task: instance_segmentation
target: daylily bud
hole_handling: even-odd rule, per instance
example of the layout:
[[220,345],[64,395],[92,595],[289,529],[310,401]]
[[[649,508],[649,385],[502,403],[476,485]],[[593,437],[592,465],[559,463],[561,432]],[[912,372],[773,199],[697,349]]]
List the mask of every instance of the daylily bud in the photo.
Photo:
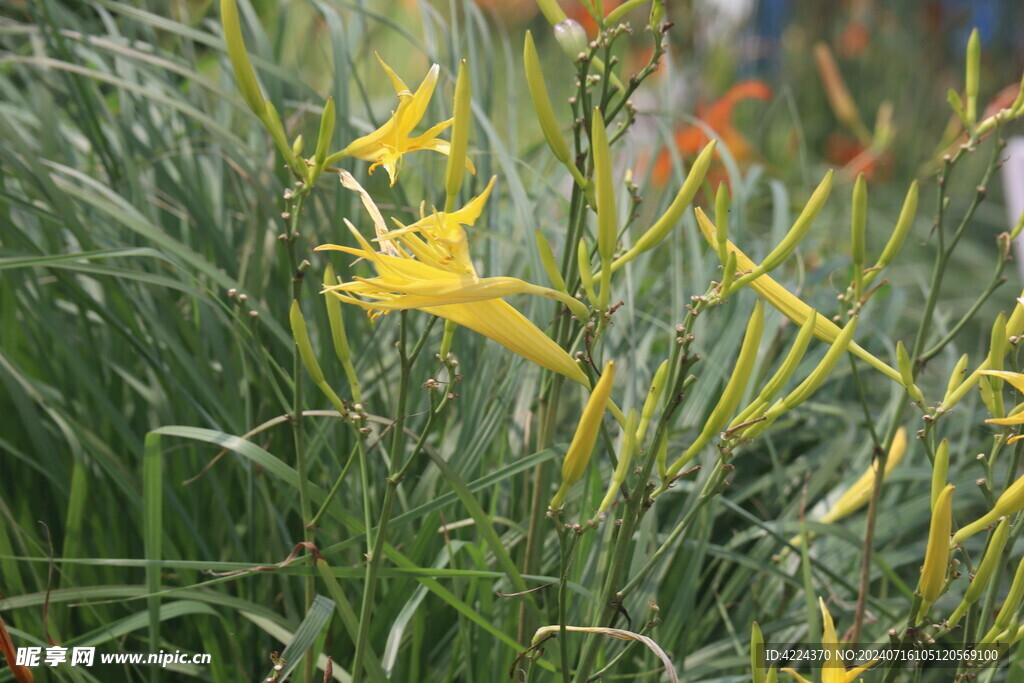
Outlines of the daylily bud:
[[649,28],[656,37],[659,33],[666,14],[665,0],[653,0],[649,16]]
[[298,300],[293,300],[290,310],[289,318],[294,338],[300,354],[301,359],[307,371],[315,383],[320,385],[324,380],[324,376],[313,351],[304,318]]
[[597,307],[602,310],[606,309],[610,293],[610,282],[612,258],[615,249],[617,237],[617,215],[609,145],[603,117],[599,108],[595,107],[592,113],[592,132],[591,137],[594,171],[597,219],[598,250],[601,261],[601,277],[598,303]]
[[903,384],[907,389],[911,399],[916,403],[920,404],[924,404],[924,398],[922,392],[914,383],[912,364],[908,353],[903,345],[902,341],[897,341],[897,366],[900,372]]
[[318,167],[322,168],[326,160],[333,135],[335,126],[336,112],[333,97],[328,97],[325,103],[319,129],[315,154],[315,161]]
[[297,157],[301,156],[303,150],[304,142],[303,136],[300,134],[294,139],[292,146],[292,151],[293,155]]
[[608,361],[599,380],[595,385],[585,406],[576,431],[564,458],[561,474],[562,483],[549,505],[550,509],[555,510],[561,506],[570,487],[581,479],[588,464],[601,427],[601,422],[608,403],[614,379],[615,371],[614,361]]
[[554,25],[554,37],[561,47],[564,53],[574,61],[576,61],[581,53],[586,53],[588,49],[588,42],[586,32],[578,22],[570,18],[560,22]]
[[1006,490],[997,500],[991,511],[974,522],[963,527],[953,536],[952,545],[960,544],[966,539],[997,521],[1000,517],[1012,515],[1024,509],[1024,475],[1009,486]]
[[642,443],[646,433],[649,423],[660,400],[664,390],[670,364],[668,360],[664,360],[655,373],[647,396],[641,412],[641,416],[639,422],[636,433],[636,439],[638,443]]
[[984,643],[993,642],[1004,630],[1008,629],[1024,597],[1024,557],[1018,565],[1010,588],[997,615],[992,627],[980,641]]
[[232,64],[239,89],[251,110],[258,116],[262,117],[265,111],[266,105],[247,54],[241,30],[236,0],[221,0],[221,11],[225,37],[227,45],[229,58]]
[[716,141],[712,140],[704,148],[694,161],[681,188],[664,214],[636,242],[627,252],[614,261],[612,267],[613,273],[638,255],[653,248],[661,242],[673,227],[679,224],[684,212],[703,182],[713,159]]
[[529,91],[545,138],[555,157],[564,164],[570,164],[570,152],[568,146],[563,137],[559,126],[555,117],[544,81],[542,68],[531,33],[527,30],[524,48],[524,63]]
[[605,495],[598,508],[598,514],[602,515],[609,509],[628,473],[632,458],[637,446],[636,431],[638,419],[635,409],[630,411],[623,430],[618,461]]
[[949,538],[952,522],[952,497],[955,486],[947,485],[940,494],[933,509],[923,568],[917,590],[922,600],[918,614],[917,621],[922,620],[935,600],[940,596],[945,585],[949,556]]
[[721,182],[718,187],[715,200],[716,250],[721,263],[725,264],[728,259],[727,253],[728,235],[728,227],[730,200],[728,189],[725,183]]
[[859,116],[858,110],[841,75],[830,50],[825,43],[820,42],[814,46],[814,52],[818,68],[821,75],[828,101],[837,119],[861,135],[865,128]]
[[977,100],[979,88],[979,80],[981,49],[979,32],[977,28],[973,28],[967,45],[966,60],[965,81],[966,113],[968,120],[972,123],[976,120]]
[[852,341],[858,319],[854,316],[842,330],[818,365],[797,388],[792,391],[783,401],[784,409],[791,410],[804,401],[822,384],[835,366]]
[[756,361],[764,323],[763,301],[758,300],[748,321],[745,335],[731,376],[718,402],[707,419],[700,434],[687,449],[668,469],[667,474],[671,477],[678,473],[686,463],[695,457],[700,451],[725,425],[735,410],[744,392]]
[[1009,238],[1010,242],[1015,241],[1018,236],[1024,231],[1024,211],[1022,211],[1017,221],[1010,234]]
[[752,623],[750,646],[750,660],[753,683],[766,683],[766,665],[764,647],[764,638],[757,622]]
[[589,299],[593,305],[597,306],[598,302],[598,297],[594,289],[593,276],[590,263],[590,251],[586,239],[580,239],[577,248],[577,263],[580,276],[585,291]]
[[[356,403],[361,402],[361,386],[351,361],[351,354],[341,312],[341,303],[335,296],[324,297],[332,340],[335,353],[345,372],[349,383],[353,398]],[[332,265],[328,263],[324,271],[323,283],[325,287],[336,286],[338,282]]]
[[[873,461],[868,468],[840,497],[836,502],[819,520],[824,523],[834,523],[850,515],[866,505],[869,501],[873,492],[877,471],[878,461]],[[882,480],[884,482],[906,454],[908,442],[906,430],[901,427],[896,433],[887,455]]]
[[723,275],[721,285],[719,289],[720,294],[723,295],[730,290],[735,278],[737,272],[738,262],[737,257],[735,252],[730,252],[723,266]]
[[549,280],[554,288],[562,292],[567,292],[567,289],[558,267],[549,242],[540,229],[535,229],[535,238],[538,250],[542,263]]
[[445,186],[446,190],[445,211],[449,212],[454,209],[465,174],[469,132],[472,124],[471,115],[471,80],[466,60],[460,60],[455,89],[454,112],[449,154],[446,167]]
[[965,126],[969,126],[971,122],[968,116],[964,102],[959,93],[954,89],[950,88],[947,92],[947,101],[953,111]]
[[782,388],[798,367],[813,336],[815,321],[817,313],[813,312],[804,322],[786,357],[770,380],[766,383],[754,401],[741,413],[734,419],[730,426],[732,428],[744,422],[759,416],[758,413],[765,408],[769,402]]
[[953,371],[950,376],[947,385],[946,393],[943,399],[943,405],[947,404],[951,395],[965,380],[964,374],[966,370],[969,360],[968,354],[963,354],[955,366]]
[[869,284],[885,266],[889,264],[898,252],[905,240],[913,223],[914,218],[916,214],[918,202],[918,184],[916,180],[911,183],[895,227],[893,232],[874,267],[864,275],[864,285]]
[[949,460],[949,444],[948,439],[943,439],[937,447],[933,464],[933,470],[931,484],[931,508],[934,509],[938,498],[947,483]]
[[983,557],[966,591],[962,601],[947,620],[947,626],[952,629],[962,618],[971,606],[981,598],[992,578],[1006,544],[1009,533],[1009,518],[1003,518],[993,533]]
[[776,268],[793,252],[803,238],[827,200],[832,186],[834,172],[830,169],[824,178],[808,200],[803,210],[787,233],[780,242],[764,259],[761,264],[751,272],[738,279],[736,285],[737,287],[752,281]]
[[858,175],[854,186],[853,195],[851,225],[851,254],[856,277],[859,281],[862,274],[863,266],[866,260],[866,226],[867,194],[865,177],[863,173]]

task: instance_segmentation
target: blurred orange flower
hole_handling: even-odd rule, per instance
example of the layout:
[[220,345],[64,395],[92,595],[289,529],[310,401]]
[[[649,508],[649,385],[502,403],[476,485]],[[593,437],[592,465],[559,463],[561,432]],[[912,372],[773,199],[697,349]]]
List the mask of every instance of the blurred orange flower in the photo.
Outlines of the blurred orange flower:
[[[722,97],[708,105],[698,104],[695,115],[702,124],[712,130],[733,157],[740,162],[756,158],[756,153],[747,139],[733,124],[733,109],[740,102],[750,99],[766,101],[772,97],[772,89],[762,81],[753,79],[739,82],[731,87]],[[675,133],[674,144],[680,155],[685,158],[696,156],[710,140],[705,128],[697,124],[689,124],[680,127]],[[664,184],[670,176],[672,165],[672,154],[665,148],[656,160],[652,173],[653,180],[659,184]],[[713,168],[708,177],[713,187],[718,184],[715,176],[724,180],[723,170]]]

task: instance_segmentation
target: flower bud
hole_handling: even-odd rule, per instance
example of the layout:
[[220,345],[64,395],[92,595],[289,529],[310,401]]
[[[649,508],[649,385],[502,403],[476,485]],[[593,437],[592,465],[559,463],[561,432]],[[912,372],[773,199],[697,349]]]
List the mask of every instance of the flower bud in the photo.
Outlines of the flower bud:
[[224,33],[229,55],[235,74],[237,85],[250,109],[258,116],[262,117],[265,111],[266,105],[246,50],[241,28],[236,0],[221,0],[221,10]]
[[640,418],[636,433],[636,438],[638,443],[642,443],[645,436],[650,421],[655,411],[663,393],[667,379],[670,362],[666,359],[659,367],[655,373],[646,399],[642,409]]
[[584,474],[600,430],[603,416],[609,401],[615,373],[614,361],[608,361],[585,406],[573,438],[563,460],[561,485],[550,503],[549,508],[553,510],[560,508],[570,487],[580,480]]
[[627,252],[614,261],[612,268],[613,272],[617,270],[640,254],[658,245],[676,225],[680,223],[684,212],[693,199],[704,180],[712,162],[716,141],[711,140],[693,162],[682,186],[666,211],[636,242]]
[[570,151],[555,117],[543,77],[543,72],[531,33],[527,30],[524,48],[524,64],[526,72],[527,83],[538,119],[545,138],[555,157],[564,164],[570,164]]
[[959,545],[966,539],[997,521],[1000,517],[1012,515],[1024,509],[1024,475],[1009,486],[1006,490],[997,500],[991,511],[974,522],[963,527],[957,531],[952,540],[953,545]]
[[979,32],[977,28],[973,28],[968,41],[966,56],[965,85],[966,107],[966,117],[972,123],[976,121],[980,66],[981,49]]
[[948,439],[943,439],[937,447],[933,464],[933,470],[931,484],[931,508],[934,509],[939,496],[947,483],[949,460],[949,444]]
[[853,192],[853,202],[851,214],[851,248],[852,258],[855,274],[861,273],[866,259],[866,221],[867,199],[866,181],[863,172],[857,176]]
[[888,241],[875,265],[864,277],[865,286],[871,282],[877,275],[895,256],[903,244],[912,226],[917,209],[919,192],[917,180],[911,183],[895,227],[893,233]]
[[445,211],[450,213],[454,208],[464,179],[469,134],[472,123],[471,116],[471,81],[467,63],[465,59],[460,61],[455,89],[454,112],[449,155],[446,167],[445,184],[446,192]]
[[980,641],[984,643],[993,642],[1001,633],[1009,628],[1024,597],[1024,557],[1018,565],[1008,593],[997,615],[992,627]]
[[962,601],[947,621],[947,626],[952,629],[962,618],[970,607],[980,599],[992,578],[1008,539],[1009,531],[1009,518],[1003,518],[992,535],[987,548]]
[[576,21],[570,18],[554,25],[554,34],[555,38],[567,56],[575,62],[581,53],[586,53],[588,49],[588,42],[586,32],[582,26]]
[[536,243],[543,266],[551,284],[556,290],[566,293],[567,289],[558,267],[550,244],[540,229],[535,229],[535,236]]
[[947,485],[939,496],[933,509],[924,563],[918,587],[918,591],[922,600],[918,614],[917,620],[921,621],[927,614],[930,607],[941,594],[945,584],[950,549],[949,538],[952,522],[952,497],[955,486]]

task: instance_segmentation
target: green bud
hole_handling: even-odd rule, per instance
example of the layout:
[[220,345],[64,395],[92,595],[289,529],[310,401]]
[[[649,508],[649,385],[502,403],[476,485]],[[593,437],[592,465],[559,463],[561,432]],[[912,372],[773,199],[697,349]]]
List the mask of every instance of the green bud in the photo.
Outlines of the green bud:
[[[324,297],[333,347],[337,358],[342,365],[349,383],[353,398],[356,403],[361,402],[361,386],[351,361],[351,354],[343,321],[340,302],[335,296],[328,293]],[[338,284],[333,266],[329,264],[325,267],[323,283],[326,288]]]
[[965,593],[962,601],[947,620],[947,624],[949,628],[955,627],[973,604],[981,598],[992,579],[1008,539],[1009,531],[1009,519],[1004,516],[991,536],[983,557]]
[[912,401],[919,404],[924,404],[924,398],[920,389],[914,384],[913,369],[911,360],[907,351],[902,342],[898,340],[896,349],[897,353],[897,364],[902,380],[903,385],[906,387]]
[[948,381],[946,392],[943,399],[943,405],[946,405],[955,391],[965,380],[964,376],[969,362],[969,358],[968,354],[963,354],[958,361],[953,370]]
[[955,487],[950,484],[943,488],[932,510],[932,515],[924,562],[918,586],[921,602],[917,620],[921,621],[926,615],[931,606],[941,594],[946,582],[950,550],[949,537],[952,524],[952,498]]
[[753,271],[743,276],[737,280],[737,287],[744,285],[771,271],[782,263],[800,243],[827,200],[832,186],[834,172],[830,169],[824,178],[812,194],[800,215],[789,231],[778,244]]
[[665,0],[653,0],[649,17],[649,28],[656,37],[661,33],[661,29],[666,13]]
[[937,447],[933,464],[933,470],[931,484],[931,507],[934,508],[939,495],[947,483],[949,460],[949,446],[948,439],[943,439]]
[[757,622],[752,623],[750,646],[750,661],[753,683],[766,683],[766,666],[764,648],[764,638]]
[[610,278],[612,271],[612,259],[617,239],[617,214],[615,198],[615,190],[612,177],[612,165],[608,140],[603,117],[599,108],[595,107],[592,116],[592,131],[591,138],[593,158],[598,229],[598,250],[601,262],[600,292],[597,307],[602,310],[606,309],[610,294]]
[[322,169],[325,163],[333,136],[335,127],[336,113],[333,97],[328,97],[325,103],[320,123],[315,154],[315,160],[317,167]]
[[675,226],[679,224],[685,211],[703,182],[712,162],[716,141],[711,141],[705,147],[693,163],[682,186],[666,211],[636,242],[627,252],[614,261],[612,268],[613,272],[617,270],[640,254],[645,252],[658,245]]
[[1024,596],[1024,558],[1018,565],[1008,593],[998,613],[991,630],[982,638],[982,642],[992,642],[1000,633],[1008,628],[1014,618]]
[[567,289],[557,264],[550,244],[540,229],[535,229],[535,239],[538,251],[544,268],[550,282],[555,289],[567,294]]
[[588,49],[588,42],[586,33],[582,26],[576,21],[572,19],[566,19],[554,25],[554,36],[564,52],[573,62],[577,61],[581,53],[585,54]]
[[864,279],[865,286],[870,283],[884,267],[888,265],[898,252],[905,240],[912,226],[917,209],[918,201],[918,184],[916,180],[911,183],[894,230],[881,255],[872,270],[866,273]]
[[602,517],[611,506],[620,487],[625,480],[629,470],[633,455],[637,446],[636,432],[638,419],[635,409],[631,409],[623,430],[617,464],[605,495],[598,508],[597,514]]
[[851,228],[851,248],[853,265],[856,273],[860,273],[866,260],[866,226],[867,192],[864,174],[860,173],[856,181],[853,192],[853,198]]
[[647,396],[643,406],[639,423],[636,434],[636,439],[638,443],[642,443],[651,419],[659,403],[664,390],[670,364],[668,360],[664,360],[655,373]]
[[577,251],[577,263],[580,276],[584,289],[589,299],[593,305],[597,306],[598,302],[598,298],[594,288],[594,284],[593,275],[590,263],[590,252],[589,247],[585,239],[581,239],[578,244]]
[[716,194],[715,203],[716,249],[720,262],[725,264],[728,259],[727,245],[728,241],[728,227],[730,203],[730,199],[727,186],[724,182],[720,182]]
[[775,373],[762,389],[755,400],[730,424],[730,429],[759,416],[759,412],[764,410],[771,399],[775,397],[792,375],[802,361],[813,335],[817,319],[817,312],[812,310],[810,315],[806,318],[796,338],[787,355]]
[[[850,345],[856,328],[857,318],[853,317],[841,331],[826,353],[822,360],[800,385],[782,400],[783,410],[791,410],[807,399],[823,383]],[[770,416],[774,408],[768,412]],[[777,415],[770,418],[774,419]]]
[[262,117],[265,111],[265,102],[247,53],[241,30],[236,0],[221,0],[221,10],[223,27],[229,58],[234,69],[237,85],[250,109],[258,116]]
[[450,213],[454,208],[464,180],[469,133],[472,124],[471,115],[471,80],[466,60],[461,59],[459,66],[455,89],[454,112],[454,119],[452,127],[450,147],[446,168],[445,183],[446,192],[445,211]]
[[694,458],[707,443],[724,427],[736,408],[745,390],[756,361],[764,324],[763,300],[758,299],[748,322],[745,335],[731,376],[716,405],[707,419],[700,434],[680,457],[667,469],[668,478],[675,476],[685,464]]
[[293,300],[290,310],[289,318],[293,334],[302,362],[313,381],[318,385],[324,382],[324,376],[312,348],[305,321],[298,300]]
[[295,157],[300,157],[302,153],[303,149],[304,141],[303,137],[300,133],[294,140],[291,147],[292,153]]
[[979,92],[979,80],[981,49],[979,32],[976,27],[971,33],[967,47],[965,78],[966,113],[968,120],[972,123],[976,121],[978,90]]
[[554,155],[558,160],[567,165],[571,163],[569,148],[562,135],[560,127],[554,114],[544,80],[542,67],[530,31],[527,31],[524,47],[524,62],[528,87],[541,128],[547,142]]

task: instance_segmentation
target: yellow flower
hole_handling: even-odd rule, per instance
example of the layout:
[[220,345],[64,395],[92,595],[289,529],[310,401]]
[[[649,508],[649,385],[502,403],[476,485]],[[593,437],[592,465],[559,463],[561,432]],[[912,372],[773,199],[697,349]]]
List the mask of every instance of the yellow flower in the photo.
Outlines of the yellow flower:
[[[1024,393],[1024,374],[1016,373],[1007,371],[989,370],[981,370],[980,374],[999,378],[1005,380],[1018,390]],[[986,420],[987,423],[1003,426],[1015,426],[1024,424],[1024,409],[1019,405],[1011,413],[1008,417],[1002,418],[991,418]],[[1018,434],[1007,440],[1008,445],[1024,438],[1024,434]]]
[[[844,667],[839,643],[832,618],[823,600],[819,596],[819,603],[822,614],[823,624],[822,649],[830,651],[830,659],[822,665],[821,678],[821,683],[850,683],[856,680],[875,664],[876,660],[855,668],[847,670]],[[812,683],[807,679],[801,676],[790,668],[785,668],[781,671],[788,673],[795,679],[804,683]]]
[[[450,154],[450,142],[436,137],[452,124],[454,118],[436,124],[418,136],[412,137],[412,133],[423,117],[437,82],[439,69],[438,65],[434,64],[414,94],[389,66],[377,54],[377,59],[388,75],[399,98],[399,105],[389,120],[375,131],[352,142],[344,149],[329,156],[326,163],[330,165],[344,157],[353,157],[371,162],[370,173],[378,166],[385,166],[392,186],[396,181],[404,154],[420,150],[432,150],[446,155]],[[476,169],[467,157],[466,166],[474,174]]]
[[372,317],[394,310],[419,309],[466,327],[486,336],[530,361],[589,387],[589,380],[569,354],[502,298],[523,293],[547,297],[564,303],[578,315],[585,316],[588,310],[582,303],[567,294],[510,277],[479,277],[470,259],[463,225],[472,225],[480,213],[493,185],[493,179],[484,192],[458,211],[432,214],[411,225],[388,231],[377,207],[354,179],[343,176],[345,186],[359,192],[374,221],[377,237],[383,253],[377,251],[349,221],[345,221],[358,243],[358,248],[329,244],[318,246],[317,250],[337,250],[370,261],[377,271],[377,278],[353,277],[350,282],[325,287],[324,293],[368,310]]

